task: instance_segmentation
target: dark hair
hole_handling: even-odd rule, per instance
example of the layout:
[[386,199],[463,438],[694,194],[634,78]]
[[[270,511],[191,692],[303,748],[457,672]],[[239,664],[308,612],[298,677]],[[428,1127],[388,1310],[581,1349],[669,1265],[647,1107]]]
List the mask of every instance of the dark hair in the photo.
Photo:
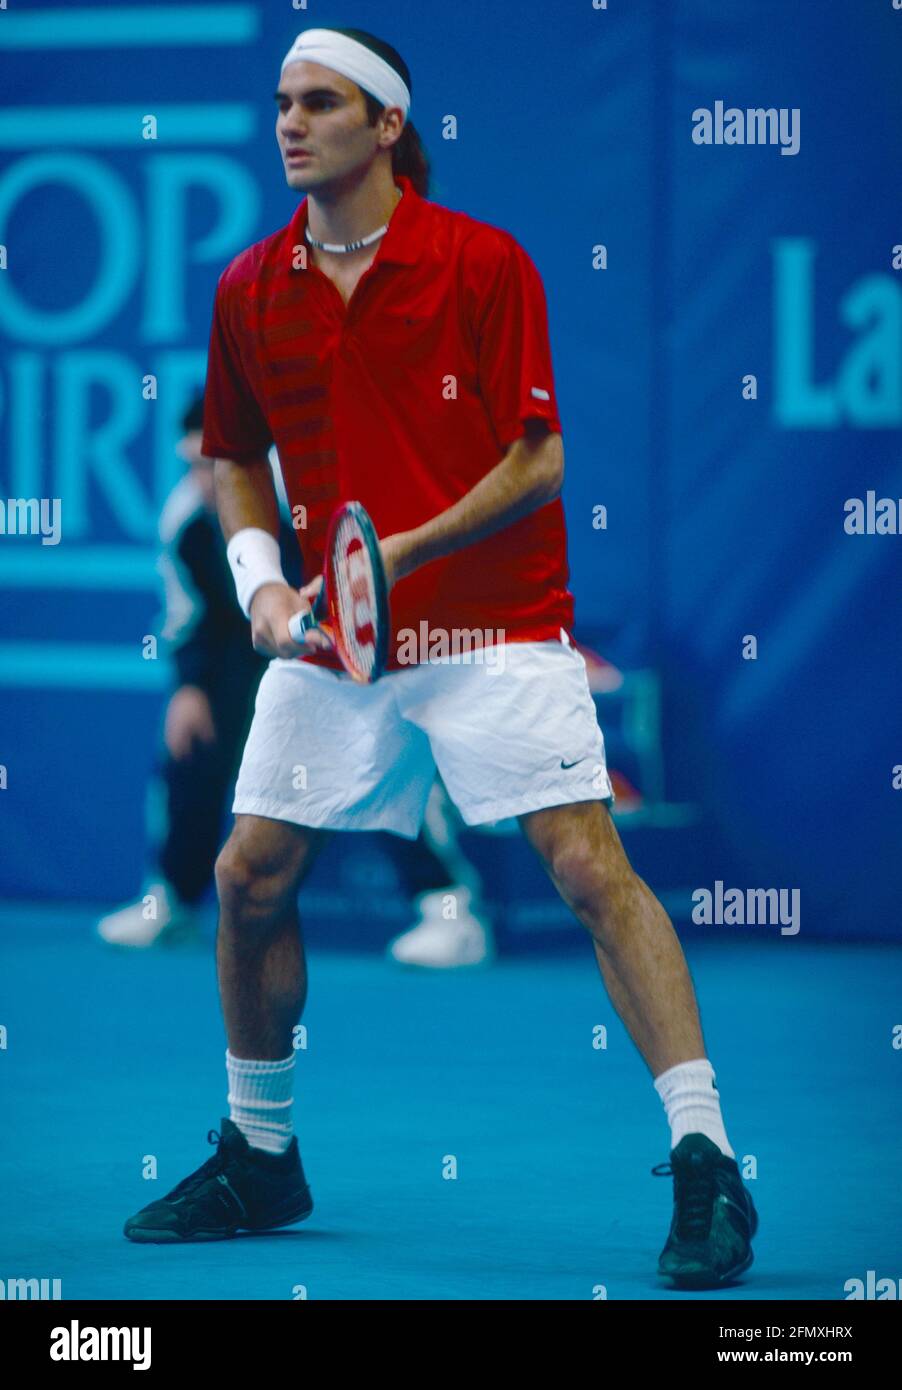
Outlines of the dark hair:
[[[405,122],[401,135],[392,148],[392,174],[403,174],[409,178],[414,189],[422,197],[428,197],[430,178],[430,167],[428,157],[418,132],[409,119]],[[411,74],[405,61],[393,46],[369,32],[354,28],[337,28],[333,30],[364,44],[397,71],[412,94],[413,87]],[[386,104],[361,87],[365,102],[369,126],[374,126],[382,112],[386,109]]]
[[182,416],[182,428],[187,433],[203,429],[204,409],[204,399],[203,394],[198,394],[193,400]]
[[[418,132],[409,118],[405,123],[401,135],[392,147],[392,174],[403,174],[409,178],[414,189],[421,197],[428,197],[430,181],[430,167],[428,157]],[[374,127],[380,115],[387,107],[379,100],[361,88],[365,100],[369,125]]]

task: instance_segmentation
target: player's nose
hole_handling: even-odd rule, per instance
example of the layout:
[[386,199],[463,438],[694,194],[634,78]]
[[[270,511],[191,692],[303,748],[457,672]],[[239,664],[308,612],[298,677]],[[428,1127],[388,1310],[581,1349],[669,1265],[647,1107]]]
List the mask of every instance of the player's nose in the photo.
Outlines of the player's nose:
[[299,107],[293,105],[289,110],[280,113],[278,127],[282,134],[301,143],[301,137],[306,136],[308,132],[306,121]]

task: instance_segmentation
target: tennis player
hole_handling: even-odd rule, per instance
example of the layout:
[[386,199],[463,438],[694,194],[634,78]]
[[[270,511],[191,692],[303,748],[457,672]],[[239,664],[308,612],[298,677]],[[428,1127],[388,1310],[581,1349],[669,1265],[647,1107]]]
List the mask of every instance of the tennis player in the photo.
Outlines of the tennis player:
[[[124,1233],[134,1241],[200,1241],[295,1224],[313,1210],[292,1125],[293,1032],[307,995],[296,892],[329,831],[385,829],[412,839],[417,833],[436,768],[468,825],[516,817],[565,902],[589,931],[606,990],[650,1071],[671,1127],[671,1162],[656,1169],[674,1177],[674,1214],[658,1270],[683,1287],[714,1287],[748,1268],[757,1218],[727,1138],[687,964],[662,905],[627,862],[610,814],[612,790],[584,661],[574,648],[561,488],[564,463],[542,282],[531,259],[509,233],[428,200],[428,164],[412,124],[410,71],[394,47],[358,29],[316,28],[302,31],[284,59],[278,86],[276,132],[288,185],[307,194],[287,226],[237,255],[221,276],[216,295],[207,378],[203,453],[215,457],[218,507],[240,603],[251,620],[254,646],[272,659],[263,677],[236,787],[234,829],[216,864],[220,907],[217,961],[227,1040],[229,1118],[223,1120],[215,1154],[167,1195],[128,1220]],[[276,539],[278,513],[266,452],[275,440],[308,574],[321,569],[326,521],[339,502],[359,499],[376,524],[391,590],[392,646],[387,674],[370,686],[351,681],[318,628],[299,646],[288,635],[291,615],[307,611],[320,580],[295,591],[283,578]],[[428,653],[478,630],[486,640],[473,659],[430,661]],[[424,636],[417,662],[410,662],[411,633]]]

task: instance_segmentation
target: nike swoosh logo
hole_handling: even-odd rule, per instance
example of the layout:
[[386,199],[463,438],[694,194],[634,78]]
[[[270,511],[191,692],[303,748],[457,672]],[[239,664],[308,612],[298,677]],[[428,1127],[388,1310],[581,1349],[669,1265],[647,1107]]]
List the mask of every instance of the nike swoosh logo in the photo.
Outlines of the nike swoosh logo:
[[585,761],[585,757],[571,762],[567,762],[562,759],[560,765],[561,769],[569,769],[577,765],[583,761]]

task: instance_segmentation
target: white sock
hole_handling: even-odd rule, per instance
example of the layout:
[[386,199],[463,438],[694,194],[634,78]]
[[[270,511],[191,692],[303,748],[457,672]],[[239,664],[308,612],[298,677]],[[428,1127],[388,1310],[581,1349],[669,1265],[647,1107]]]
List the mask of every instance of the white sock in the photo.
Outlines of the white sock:
[[273,1061],[236,1058],[226,1049],[230,1119],[242,1132],[251,1146],[275,1154],[284,1153],[291,1143],[293,1128],[291,1112],[295,1058],[293,1053],[285,1059]]
[[667,1118],[671,1128],[671,1149],[675,1148],[687,1133],[702,1133],[718,1146],[727,1157],[736,1158],[728,1142],[722,1119],[719,1093],[715,1086],[715,1074],[709,1059],[701,1058],[677,1065],[667,1070],[654,1080],[654,1085],[664,1105]]

